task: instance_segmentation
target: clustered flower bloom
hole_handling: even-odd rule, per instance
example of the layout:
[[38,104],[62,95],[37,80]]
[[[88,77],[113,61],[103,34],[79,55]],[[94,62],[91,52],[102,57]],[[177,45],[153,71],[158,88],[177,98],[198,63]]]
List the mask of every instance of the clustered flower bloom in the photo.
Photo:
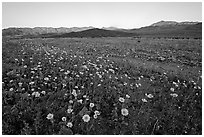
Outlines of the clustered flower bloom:
[[122,108],[124,109],[121,109],[121,113],[123,116],[127,116],[129,113],[127,109],[126,108]]
[[40,93],[38,92],[34,92],[33,91],[32,96],[39,97],[40,97]]
[[54,115],[50,113],[49,113],[46,118],[50,120],[53,119]]
[[94,117],[93,115],[94,119],[97,119],[98,115],[100,115],[100,112],[96,110],[95,112],[94,110]]
[[84,122],[89,122],[90,120],[90,116],[87,114],[85,114],[82,118]]
[[100,112],[96,110],[97,111],[94,111],[95,116],[96,115],[100,115]]

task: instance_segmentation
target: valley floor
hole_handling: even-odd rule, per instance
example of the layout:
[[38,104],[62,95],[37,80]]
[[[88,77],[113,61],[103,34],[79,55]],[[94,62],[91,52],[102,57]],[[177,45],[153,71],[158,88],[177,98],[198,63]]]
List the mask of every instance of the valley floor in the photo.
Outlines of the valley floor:
[[3,39],[2,48],[2,119],[2,134],[105,134],[109,134],[113,135],[124,134],[138,134],[142,135],[159,134],[171,135],[180,134],[186,135],[195,134],[202,134],[202,41],[198,39],[181,39],[149,38],[117,37],[115,38],[65,38],[11,39]]

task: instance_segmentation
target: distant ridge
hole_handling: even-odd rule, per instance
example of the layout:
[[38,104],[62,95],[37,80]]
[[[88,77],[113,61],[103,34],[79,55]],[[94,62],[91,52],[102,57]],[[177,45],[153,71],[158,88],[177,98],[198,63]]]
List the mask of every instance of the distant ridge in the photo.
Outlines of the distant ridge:
[[155,23],[149,26],[144,27],[137,29],[132,29],[125,31],[127,32],[136,33],[140,35],[140,36],[153,37],[181,37],[198,38],[202,38],[202,23],[200,22],[180,22],[180,23],[172,21],[162,21]]
[[155,23],[149,26],[167,26],[172,25],[170,26],[177,25],[194,25],[200,22],[189,22],[185,21],[187,22],[183,22],[169,21],[158,21],[160,22]]
[[2,31],[2,35],[4,36],[14,38],[12,37],[25,38],[32,38],[41,37],[45,38],[74,37],[136,37],[168,37],[181,37],[198,38],[202,38],[202,23],[200,22],[185,22],[165,21],[161,21],[157,22],[152,24],[152,25],[135,29],[125,29],[113,27],[103,27],[102,29],[91,27],[77,27],[67,28],[63,27],[59,28],[41,27],[29,28],[13,28],[3,29]]
[[109,30],[120,30],[124,28],[111,27],[103,27],[100,29]]
[[95,28],[91,26],[89,27],[77,27],[67,28],[63,27],[57,28],[47,27],[43,27],[27,28],[13,28],[3,29],[3,35],[37,35],[41,34],[56,33],[66,33],[75,32],[82,31],[90,29],[91,29]]
[[[111,30],[107,30],[96,28],[92,28],[94,29],[84,30],[86,31],[73,32],[69,33],[61,34],[51,36],[47,36],[49,37],[56,38],[61,37],[59,38],[74,37],[127,37],[136,35],[133,33],[124,32],[120,31]],[[44,37],[48,37],[46,36],[48,35],[44,35]]]

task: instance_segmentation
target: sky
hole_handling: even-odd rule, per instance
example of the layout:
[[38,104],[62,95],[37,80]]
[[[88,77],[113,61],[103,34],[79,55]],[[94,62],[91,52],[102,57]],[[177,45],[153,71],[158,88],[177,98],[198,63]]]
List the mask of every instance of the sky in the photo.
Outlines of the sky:
[[154,23],[162,20],[167,21],[175,21],[179,22],[186,21],[202,21],[202,2],[189,3],[191,2],[153,2],[154,3],[146,2],[143,3],[139,2],[95,2],[88,2],[84,3],[80,2],[76,3],[70,2],[40,2],[36,3],[32,2],[24,3],[26,2],[2,2],[2,28],[15,27],[56,27],[54,28],[63,27],[86,27],[91,26],[100,28],[103,27],[110,27],[129,28],[138,28],[150,25]]

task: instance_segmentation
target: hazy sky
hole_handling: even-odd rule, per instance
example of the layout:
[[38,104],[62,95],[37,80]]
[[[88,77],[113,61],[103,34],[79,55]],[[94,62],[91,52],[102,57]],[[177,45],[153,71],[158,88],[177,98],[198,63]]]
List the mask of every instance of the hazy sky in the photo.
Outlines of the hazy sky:
[[202,21],[202,3],[180,3],[176,2],[172,3],[155,3],[157,2],[152,3],[148,2],[140,3],[136,2],[128,3],[121,3],[123,2],[113,3],[108,2],[106,3],[68,3],[47,3],[40,3],[42,2],[34,3],[19,3],[5,3],[5,1],[2,5],[2,10],[3,28],[14,27],[82,27],[86,26],[103,27],[107,27],[112,26],[126,28],[134,28],[143,27],[162,20],[169,21]]

